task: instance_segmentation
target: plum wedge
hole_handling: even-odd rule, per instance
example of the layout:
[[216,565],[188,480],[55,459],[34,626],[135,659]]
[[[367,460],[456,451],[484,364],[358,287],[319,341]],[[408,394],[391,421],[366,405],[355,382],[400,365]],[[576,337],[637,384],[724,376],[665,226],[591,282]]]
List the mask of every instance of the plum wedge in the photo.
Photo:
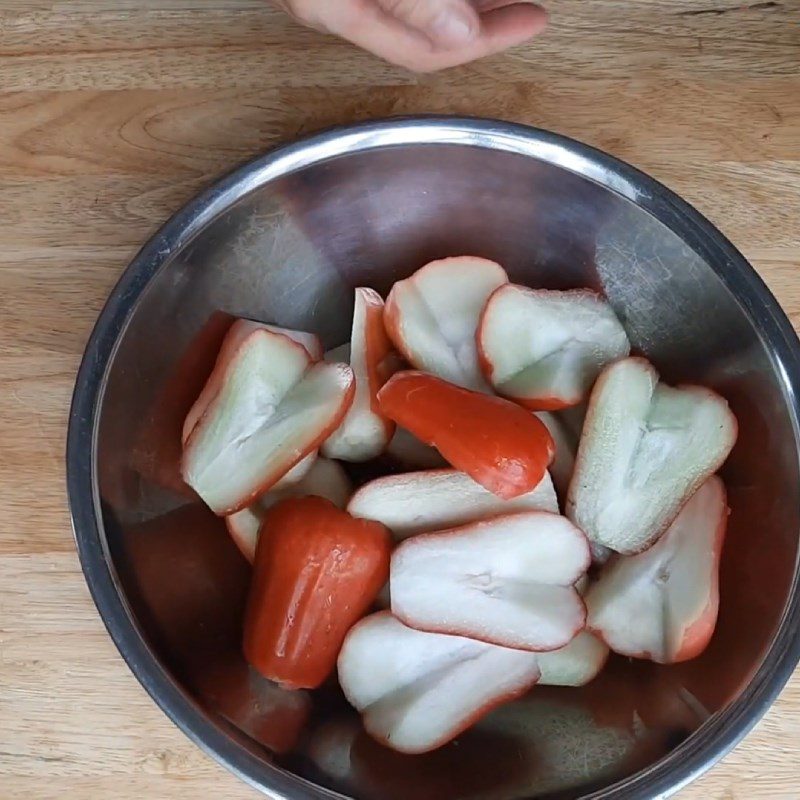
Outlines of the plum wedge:
[[576,405],[585,397],[604,364],[629,354],[630,346],[625,331],[608,303],[595,293],[584,289],[565,291],[534,290],[520,286],[509,284],[499,287],[489,298],[482,313],[477,335],[479,358],[484,374],[498,393],[535,410],[552,410]]
[[295,484],[303,480],[313,467],[317,460],[318,456],[318,451],[314,450],[302,459],[293,467],[288,471],[273,485],[272,490],[276,490],[285,488]]
[[340,509],[344,508],[351,494],[351,483],[344,470],[337,462],[324,458],[317,458],[311,465],[307,472],[298,481],[287,483],[285,477],[254,504],[225,518],[226,525],[234,541],[248,561],[253,563],[260,530],[269,508],[281,500],[291,497],[316,496],[329,500]]
[[456,636],[427,633],[409,628],[386,612],[379,612],[364,619],[353,627],[346,638],[338,660],[339,682],[348,700],[362,715],[365,728],[372,737],[393,749],[407,753],[424,753],[442,746],[497,706],[525,694],[537,681],[540,675],[536,654],[492,645]]
[[322,345],[318,337],[314,334],[309,332],[298,330],[285,328],[265,323],[254,322],[249,320],[241,320],[244,322],[249,322],[255,327],[252,329],[261,328],[276,333],[282,334],[304,347],[313,361],[318,361],[322,359],[323,355]]
[[726,529],[728,511],[724,486],[718,477],[712,476],[701,486],[658,542],[644,552],[634,556],[622,557],[608,565],[587,593],[588,624],[614,651],[627,656],[647,659],[666,664],[681,662],[696,657],[706,648],[715,628],[719,603],[718,580],[719,562]]
[[573,436],[561,418],[552,412],[540,411],[535,414],[546,427],[553,439],[555,454],[549,469],[555,487],[562,501],[566,499],[575,464],[575,456],[577,449],[577,438]]
[[[316,335],[302,331],[283,328],[247,319],[237,319],[230,327],[221,345],[217,360],[218,365],[223,366],[227,363],[250,333],[260,329],[283,335],[300,345],[307,353],[311,361],[319,361],[322,356],[321,343]],[[213,380],[209,379],[184,420],[182,435],[182,442],[185,444],[197,423],[219,390],[224,370],[214,368]]]
[[379,521],[391,530],[397,541],[416,534],[449,528],[512,512],[536,510],[558,513],[558,504],[552,482],[547,471],[533,490],[510,500],[503,500],[482,487],[464,473],[449,468],[408,473],[378,478],[362,486],[352,497],[347,507],[349,512],[355,516]]
[[562,648],[552,651],[538,654],[541,676],[540,685],[581,687],[594,679],[604,666],[609,656],[609,648],[603,641],[590,632],[582,631],[568,644]]
[[354,386],[353,371],[345,364],[312,363],[306,349],[284,335],[261,329],[249,333],[223,363],[218,362],[209,381],[218,381],[219,389],[195,426],[183,450],[182,476],[216,514],[225,515],[241,510],[269,489],[294,466],[320,445],[340,422],[352,401]]
[[260,539],[257,547],[244,624],[243,651],[248,662],[265,677],[286,688],[315,688],[322,684],[333,670],[346,634],[368,609],[387,577],[391,544],[388,531],[379,523],[355,519],[323,498],[308,496],[283,500],[269,510],[265,524],[269,534]]
[[405,624],[421,630],[464,636],[501,646],[533,651],[555,650],[568,644],[585,625],[585,606],[573,584],[581,578],[591,564],[588,543],[582,532],[565,518],[552,513],[535,511],[506,515],[448,530],[421,535],[405,540],[395,551],[391,559],[390,580],[392,613]]
[[364,287],[355,289],[355,298],[349,360],[355,376],[355,393],[353,403],[339,426],[323,444],[322,451],[326,457],[350,461],[366,461],[380,454],[385,448],[394,433],[395,425],[379,412],[376,394],[397,367],[397,359],[383,325],[384,300],[374,290]]
[[379,392],[378,399],[381,411],[426,444],[434,446],[452,466],[465,472],[487,489],[505,499],[510,499],[530,491],[538,485],[552,460],[555,448],[551,435],[540,419],[510,401],[466,389],[431,375],[416,371],[404,371],[394,375]]
[[606,368],[593,389],[580,443],[565,513],[587,534],[591,541],[624,554],[632,554],[644,550],[658,539],[693,493],[725,460],[736,440],[737,423],[725,400],[709,389],[696,386],[671,387],[660,383],[656,370],[644,358],[627,358]]
[[409,278],[395,283],[387,299],[384,318],[387,332],[397,349],[411,365],[461,386],[481,391],[490,390],[479,368],[475,339],[480,315],[486,301],[495,289],[508,282],[507,274],[499,264],[482,258],[462,256],[434,261],[419,269]]

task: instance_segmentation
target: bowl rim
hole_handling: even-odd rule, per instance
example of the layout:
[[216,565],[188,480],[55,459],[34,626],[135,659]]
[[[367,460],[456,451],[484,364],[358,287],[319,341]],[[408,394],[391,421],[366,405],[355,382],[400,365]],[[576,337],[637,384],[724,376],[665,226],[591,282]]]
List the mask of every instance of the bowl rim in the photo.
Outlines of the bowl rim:
[[[800,441],[800,342],[785,313],[753,267],[708,219],[662,184],[619,159],[576,140],[535,127],[488,118],[431,115],[382,119],[330,128],[277,147],[237,168],[202,192],[171,217],[143,247],[127,267],[107,299],[89,338],[77,375],[69,416],[66,449],[67,487],[72,527],[82,568],[94,602],[113,641],[136,678],[165,713],[193,742],[248,784],[281,800],[344,797],[264,761],[257,746],[231,726],[211,719],[160,664],[131,613],[107,549],[96,477],[96,444],[100,405],[115,352],[140,297],[159,270],[205,225],[236,200],[273,179],[323,161],[360,152],[398,146],[448,144],[508,151],[549,162],[597,183],[637,204],[680,236],[715,271],[757,328],[780,381],[792,422],[796,452]],[[603,789],[584,795],[584,800],[652,800],[669,797],[710,768],[740,742],[765,713],[792,674],[800,658],[800,557],[796,562],[791,592],[777,631],[762,662],[738,698],[714,714],[673,751],[645,769]]]

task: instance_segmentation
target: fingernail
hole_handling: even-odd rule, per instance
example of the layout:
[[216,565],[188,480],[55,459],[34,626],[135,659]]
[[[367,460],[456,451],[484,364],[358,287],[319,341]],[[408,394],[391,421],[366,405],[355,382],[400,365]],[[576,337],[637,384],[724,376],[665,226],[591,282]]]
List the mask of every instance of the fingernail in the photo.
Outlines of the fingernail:
[[446,45],[462,45],[472,40],[476,33],[473,21],[466,15],[456,10],[450,9],[439,13],[433,20],[430,27],[431,35],[439,42]]

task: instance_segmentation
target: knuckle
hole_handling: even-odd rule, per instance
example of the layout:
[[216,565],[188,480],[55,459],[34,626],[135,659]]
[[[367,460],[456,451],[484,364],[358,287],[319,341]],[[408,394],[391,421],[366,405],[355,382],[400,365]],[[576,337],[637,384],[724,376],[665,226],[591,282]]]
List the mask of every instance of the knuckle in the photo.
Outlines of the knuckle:
[[401,19],[417,23],[422,21],[429,20],[435,15],[435,5],[425,0],[382,0],[384,9],[389,13]]

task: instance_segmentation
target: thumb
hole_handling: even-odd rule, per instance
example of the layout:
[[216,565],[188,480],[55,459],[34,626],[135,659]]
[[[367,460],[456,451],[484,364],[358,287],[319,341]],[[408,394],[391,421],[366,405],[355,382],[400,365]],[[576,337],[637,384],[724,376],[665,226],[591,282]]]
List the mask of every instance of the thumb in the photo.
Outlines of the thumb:
[[474,8],[468,0],[378,0],[378,4],[385,12],[404,24],[426,36],[434,45],[445,49],[462,46],[477,38],[480,32],[480,19]]

